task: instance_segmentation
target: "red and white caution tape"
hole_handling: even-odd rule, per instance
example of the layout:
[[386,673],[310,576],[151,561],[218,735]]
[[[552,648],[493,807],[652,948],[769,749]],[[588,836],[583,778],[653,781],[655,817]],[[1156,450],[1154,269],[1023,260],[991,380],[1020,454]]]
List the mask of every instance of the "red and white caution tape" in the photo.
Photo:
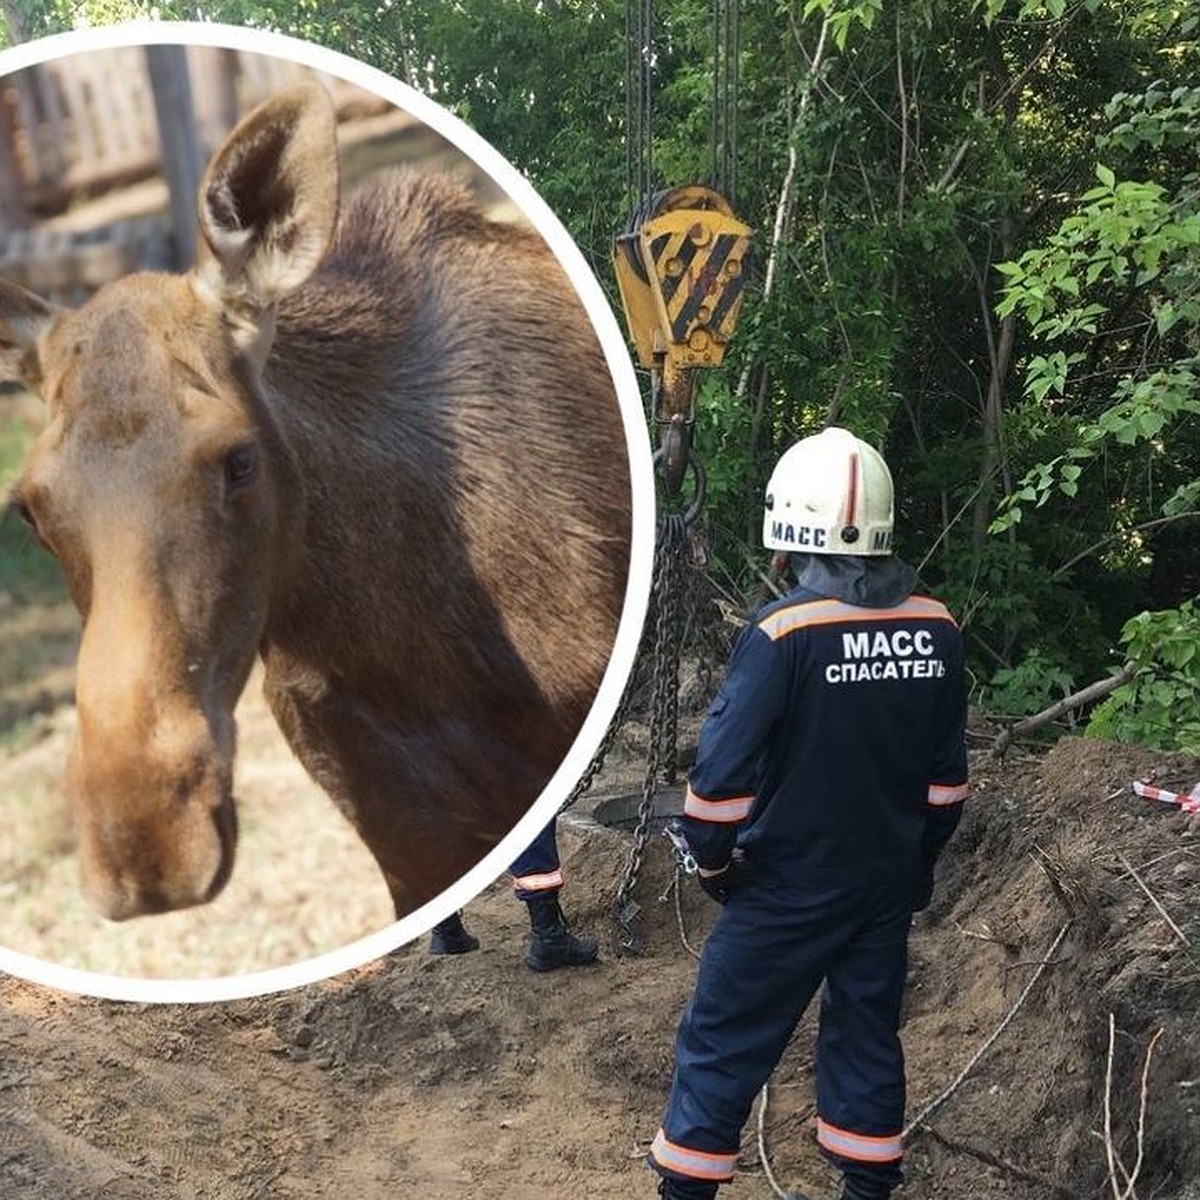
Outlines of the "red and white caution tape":
[[1134,793],[1146,799],[1176,805],[1184,812],[1200,812],[1200,781],[1187,793],[1176,793],[1144,783],[1140,781],[1134,781],[1131,786]]

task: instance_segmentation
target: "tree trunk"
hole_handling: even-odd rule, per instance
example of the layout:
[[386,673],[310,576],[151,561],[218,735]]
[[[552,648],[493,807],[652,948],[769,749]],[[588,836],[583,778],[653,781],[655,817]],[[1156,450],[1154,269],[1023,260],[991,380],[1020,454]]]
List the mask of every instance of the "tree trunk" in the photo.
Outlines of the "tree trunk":
[[[993,477],[1003,461],[1003,406],[1004,388],[1012,358],[1016,332],[1016,315],[1010,314],[1001,321],[999,337],[993,349],[989,346],[991,359],[988,388],[982,419],[983,454],[979,470],[980,487],[973,513],[973,549],[976,560],[980,557],[994,510],[995,482]],[[985,283],[981,282],[982,303],[990,304],[990,297]]]
[[9,37],[9,43],[13,45],[24,42],[28,40],[28,24],[16,0],[3,0],[3,11]]

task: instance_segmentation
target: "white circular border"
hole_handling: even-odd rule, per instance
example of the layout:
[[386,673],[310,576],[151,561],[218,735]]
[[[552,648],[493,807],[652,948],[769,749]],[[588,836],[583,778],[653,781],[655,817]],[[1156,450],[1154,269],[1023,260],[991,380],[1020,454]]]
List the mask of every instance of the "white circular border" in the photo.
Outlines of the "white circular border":
[[464,152],[505,189],[549,245],[571,278],[600,340],[617,393],[625,430],[632,487],[633,513],[628,583],[618,635],[597,697],[571,749],[534,805],[494,850],[446,891],[394,924],[333,951],[289,965],[246,974],[200,979],[156,979],[107,975],[58,965],[0,946],[0,971],[57,989],[108,999],[158,1003],[201,1003],[246,998],[313,983],[360,966],[427,932],[433,925],[459,909],[507,869],[554,815],[594,754],[613,715],[634,662],[649,598],[654,540],[655,493],[652,465],[639,388],[624,336],[591,269],[560,221],[524,176],[466,124],[412,87],[341,53],[275,32],[215,23],[137,21],[47,37],[0,52],[0,76],[73,53],[151,44],[193,44],[248,51],[283,58],[356,84],[418,117]]

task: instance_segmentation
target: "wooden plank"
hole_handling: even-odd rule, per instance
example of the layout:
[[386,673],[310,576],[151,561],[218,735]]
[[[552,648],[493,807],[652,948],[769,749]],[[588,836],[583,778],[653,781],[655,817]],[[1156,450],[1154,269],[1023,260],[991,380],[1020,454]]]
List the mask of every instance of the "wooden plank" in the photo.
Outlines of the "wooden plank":
[[196,249],[196,200],[204,163],[194,120],[192,95],[185,47],[176,45],[146,46],[145,51],[159,132],[163,173],[169,188],[172,222],[180,259],[176,265],[182,267],[194,261]]
[[14,125],[16,97],[10,86],[0,86],[0,236],[25,227],[29,220],[23,192],[22,182],[14,137],[15,133]]
[[211,155],[236,123],[239,115],[237,91],[238,53],[225,47],[188,46],[188,61],[193,93],[193,102],[198,136],[202,152],[206,159]]

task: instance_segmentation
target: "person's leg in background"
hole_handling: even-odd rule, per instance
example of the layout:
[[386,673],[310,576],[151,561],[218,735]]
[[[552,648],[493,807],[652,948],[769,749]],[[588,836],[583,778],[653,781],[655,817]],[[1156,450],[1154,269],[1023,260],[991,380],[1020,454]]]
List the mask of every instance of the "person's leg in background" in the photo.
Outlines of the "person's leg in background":
[[530,922],[530,933],[526,962],[531,969],[541,972],[568,966],[578,966],[593,962],[597,958],[599,947],[595,938],[571,932],[560,906],[559,895],[564,883],[557,846],[555,816],[510,867],[516,897],[527,905]]

